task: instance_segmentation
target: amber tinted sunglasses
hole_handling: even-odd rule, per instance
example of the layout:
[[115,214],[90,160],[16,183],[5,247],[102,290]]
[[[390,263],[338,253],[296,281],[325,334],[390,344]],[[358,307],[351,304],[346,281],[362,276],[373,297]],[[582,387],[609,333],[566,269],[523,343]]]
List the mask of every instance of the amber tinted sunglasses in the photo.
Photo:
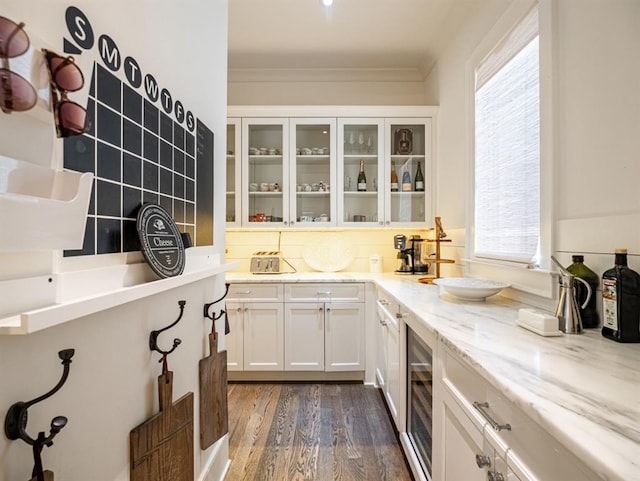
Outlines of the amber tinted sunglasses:
[[29,39],[23,28],[25,23],[18,24],[7,18],[0,15],[0,57],[2,64],[0,71],[0,109],[7,114],[13,111],[25,111],[31,109],[37,103],[37,93],[29,81],[20,75],[10,70],[8,59],[17,57],[24,54],[28,50],[30,43]]
[[84,77],[81,70],[76,64],[72,56],[64,57],[43,48],[49,72],[51,83],[51,92],[56,129],[58,137],[67,137],[81,134],[89,130],[90,124],[85,107],[68,99],[67,94],[81,89],[84,84]]

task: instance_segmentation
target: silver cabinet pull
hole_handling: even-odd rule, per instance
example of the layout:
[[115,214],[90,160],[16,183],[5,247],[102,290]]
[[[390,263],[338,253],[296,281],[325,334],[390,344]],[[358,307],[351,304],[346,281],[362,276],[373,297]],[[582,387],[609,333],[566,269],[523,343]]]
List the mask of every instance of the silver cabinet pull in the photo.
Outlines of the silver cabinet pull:
[[240,307],[238,307],[237,310],[238,313],[241,313],[242,312],[242,308]]
[[380,299],[379,301],[378,299],[379,304],[383,306],[387,306],[389,305],[389,301],[388,301],[384,299]]
[[319,307],[319,312],[322,312],[323,311],[323,307]]
[[490,467],[491,465],[491,460],[489,456],[482,454],[476,454],[475,458],[478,468]]
[[403,314],[399,312],[397,314],[396,312],[396,317],[397,319],[401,319],[403,318]]
[[331,291],[317,291],[317,295],[325,295],[329,296],[331,295]]
[[245,291],[238,291],[237,294],[242,295],[247,295],[251,294],[251,290],[247,290]]
[[498,431],[505,430],[511,430],[510,424],[499,424],[484,410],[489,408],[489,402],[482,402],[474,401],[473,405],[481,414],[484,417],[494,430]]

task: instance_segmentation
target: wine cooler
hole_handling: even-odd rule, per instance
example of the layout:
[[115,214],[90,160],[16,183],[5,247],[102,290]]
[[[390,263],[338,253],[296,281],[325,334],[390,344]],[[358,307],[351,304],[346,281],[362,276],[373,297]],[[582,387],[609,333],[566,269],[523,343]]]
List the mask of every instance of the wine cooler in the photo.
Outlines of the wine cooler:
[[433,392],[433,379],[432,349],[409,328],[407,329],[407,435],[423,472],[427,479],[431,479],[432,468]]

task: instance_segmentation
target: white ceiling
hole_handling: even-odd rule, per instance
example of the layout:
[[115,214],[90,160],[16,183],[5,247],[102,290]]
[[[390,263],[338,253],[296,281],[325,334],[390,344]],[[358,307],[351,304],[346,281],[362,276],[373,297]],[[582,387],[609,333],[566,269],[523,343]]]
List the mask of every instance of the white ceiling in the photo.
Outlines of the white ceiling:
[[335,0],[331,8],[324,7],[320,0],[229,0],[229,69],[417,69],[424,75],[430,71],[441,51],[458,31],[460,23],[483,0]]

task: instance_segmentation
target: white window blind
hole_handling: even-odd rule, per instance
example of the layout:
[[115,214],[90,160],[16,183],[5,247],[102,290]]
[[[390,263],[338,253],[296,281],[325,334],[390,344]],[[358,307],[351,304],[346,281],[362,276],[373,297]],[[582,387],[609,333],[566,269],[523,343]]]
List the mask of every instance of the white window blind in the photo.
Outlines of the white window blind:
[[540,232],[540,147],[539,64],[537,7],[503,39],[475,69],[475,183],[474,256],[528,262],[536,255]]

